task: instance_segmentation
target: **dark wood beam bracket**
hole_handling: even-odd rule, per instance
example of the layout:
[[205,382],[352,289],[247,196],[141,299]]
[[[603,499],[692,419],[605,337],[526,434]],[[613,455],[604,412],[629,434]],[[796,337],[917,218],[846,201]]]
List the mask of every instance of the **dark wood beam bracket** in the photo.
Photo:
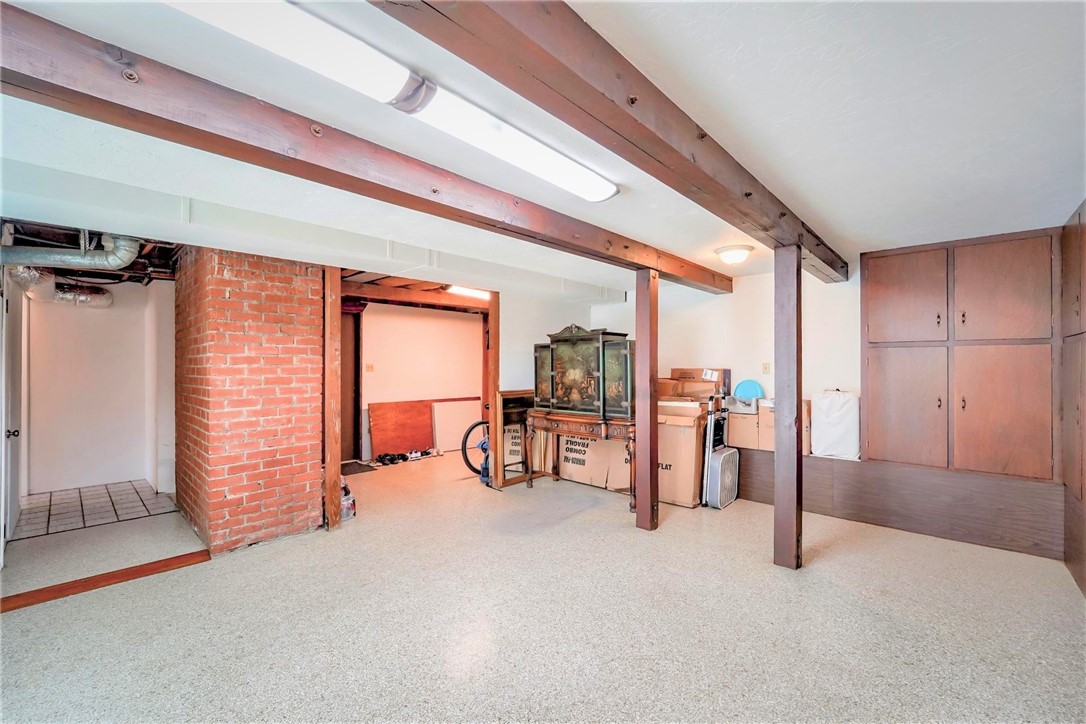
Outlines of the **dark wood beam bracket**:
[[673,254],[456,175],[329,126],[87,36],[10,5],[0,5],[0,79],[3,93],[73,114],[507,236],[633,270],[653,268],[665,279],[714,293],[731,292],[731,278]]
[[563,2],[474,2],[399,0],[370,0],[379,9],[454,54],[704,208],[769,247],[801,245],[803,267],[821,280],[847,281],[849,264],[634,66]]

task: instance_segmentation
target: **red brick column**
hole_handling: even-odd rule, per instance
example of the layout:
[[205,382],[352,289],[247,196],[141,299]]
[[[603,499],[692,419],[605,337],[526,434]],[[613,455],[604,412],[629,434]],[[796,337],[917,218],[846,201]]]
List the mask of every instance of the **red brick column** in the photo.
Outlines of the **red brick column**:
[[316,528],[322,521],[322,267],[226,251],[186,247],[179,261],[176,288],[176,353],[177,503],[213,554],[258,542]]

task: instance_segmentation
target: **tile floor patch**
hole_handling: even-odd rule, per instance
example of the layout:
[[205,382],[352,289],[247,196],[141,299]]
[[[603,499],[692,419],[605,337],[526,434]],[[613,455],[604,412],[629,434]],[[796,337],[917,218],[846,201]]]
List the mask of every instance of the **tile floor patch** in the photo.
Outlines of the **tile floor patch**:
[[169,494],[157,494],[147,481],[137,480],[25,496],[21,500],[21,512],[11,539],[16,540],[145,517],[177,511],[176,503]]

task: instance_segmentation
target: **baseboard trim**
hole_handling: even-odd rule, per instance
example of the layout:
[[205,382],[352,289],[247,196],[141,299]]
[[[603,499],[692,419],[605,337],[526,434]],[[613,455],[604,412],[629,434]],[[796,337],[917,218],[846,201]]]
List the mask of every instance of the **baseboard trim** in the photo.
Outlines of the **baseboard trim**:
[[210,560],[211,556],[209,550],[200,550],[130,567],[25,592],[10,595],[0,598],[0,614],[124,582],[190,566]]

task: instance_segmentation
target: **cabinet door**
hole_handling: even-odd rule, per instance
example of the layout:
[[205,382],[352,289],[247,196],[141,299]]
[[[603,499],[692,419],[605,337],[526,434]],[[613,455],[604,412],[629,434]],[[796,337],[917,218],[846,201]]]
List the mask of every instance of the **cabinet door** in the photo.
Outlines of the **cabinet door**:
[[960,340],[982,340],[1048,338],[1052,336],[1052,258],[1050,237],[1041,237],[958,247],[954,253],[954,321],[956,338]]
[[758,418],[758,449],[766,451],[775,451],[775,408],[767,408],[759,409]]
[[752,449],[758,449],[758,414],[728,414],[728,446]]
[[942,341],[947,339],[947,249],[866,258],[862,290],[866,311],[867,337],[869,342],[926,341]]
[[1062,458],[1061,475],[1064,483],[1078,499],[1082,499],[1084,474],[1083,463],[1084,434],[1083,421],[1084,395],[1084,374],[1086,374],[1086,334],[1064,339],[1063,354],[1061,396],[1062,402]]
[[948,369],[947,349],[943,347],[917,347],[913,348],[874,348],[868,350],[867,386],[864,390],[866,408],[866,428],[865,449],[867,459],[943,467],[948,465],[947,389]]
[[1086,240],[1083,225],[1084,204],[1072,217],[1065,229],[1061,240],[1062,262],[1062,312],[1063,332],[1065,336],[1074,335],[1086,330],[1083,318],[1083,296],[1084,266],[1086,266]]
[[1050,344],[1028,345],[961,346],[954,350],[954,467],[961,469],[1051,480],[1053,469],[1052,402],[1052,349]]

